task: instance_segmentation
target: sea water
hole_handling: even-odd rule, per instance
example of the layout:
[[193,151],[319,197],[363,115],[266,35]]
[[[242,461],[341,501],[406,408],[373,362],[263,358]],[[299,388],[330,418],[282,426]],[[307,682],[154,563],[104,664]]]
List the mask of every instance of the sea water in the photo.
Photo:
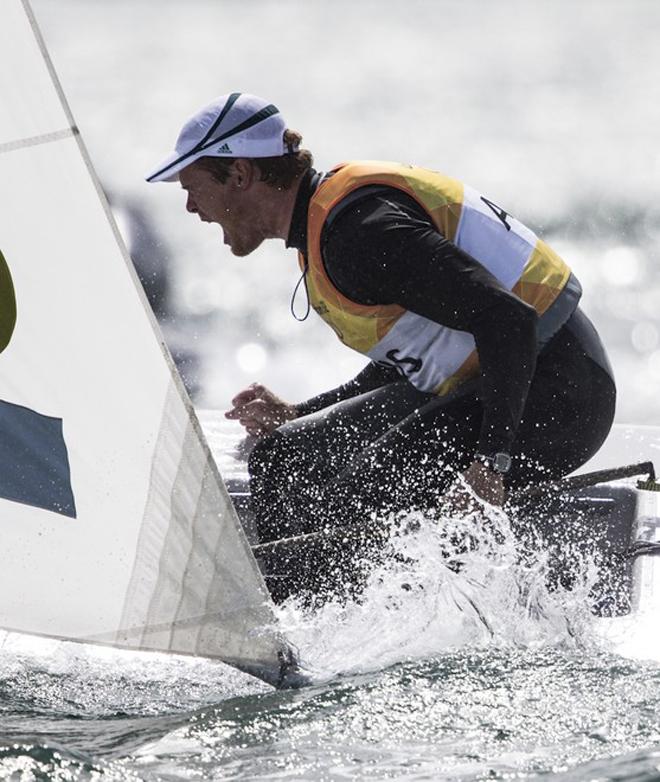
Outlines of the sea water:
[[477,549],[464,557],[464,570],[457,574],[444,566],[438,526],[416,519],[421,528],[405,542],[406,564],[389,565],[374,573],[360,601],[331,602],[311,614],[291,601],[278,609],[281,625],[295,645],[313,684],[299,691],[278,692],[223,665],[162,655],[109,650],[5,634],[0,652],[1,725],[0,778],[23,779],[390,779],[522,779],[541,775],[555,779],[655,779],[660,761],[660,671],[655,663],[628,660],[600,640],[584,597],[590,579],[572,593],[550,593],[543,587],[544,555],[520,568],[507,541],[491,546],[486,558]]
[[[199,659],[107,649],[4,633],[0,638],[0,779],[215,779],[441,779],[454,780],[547,778],[580,780],[655,779],[660,773],[660,669],[652,632],[645,646],[625,649],[628,632],[590,613],[588,595],[596,576],[594,562],[584,557],[572,590],[547,589],[548,555],[543,549],[524,555],[502,510],[488,509],[463,515],[409,513],[393,519],[387,557],[372,571],[358,599],[332,599],[313,610],[293,598],[277,608],[278,623],[296,649],[311,683],[301,690],[280,692],[223,664]],[[240,464],[227,456],[227,429],[217,412],[201,417],[220,466],[236,477]],[[640,619],[654,628],[655,616]]]
[[[386,158],[421,163],[469,181],[550,240],[576,270],[585,287],[584,305],[604,337],[620,381],[619,421],[660,423],[656,389],[660,376],[660,294],[656,279],[660,216],[656,195],[660,158],[657,151],[660,6],[653,0],[504,2],[341,2],[174,0],[33,0],[33,5],[78,123],[131,247],[156,277],[167,268],[163,326],[201,405],[225,408],[235,390],[256,378],[296,401],[347,379],[362,364],[333,343],[320,324],[297,324],[287,312],[296,277],[295,258],[277,245],[264,247],[251,260],[230,258],[216,228],[200,226],[186,213],[177,187],[142,185],[140,177],[168,152],[184,116],[215,95],[241,88],[271,97],[313,150],[322,169],[348,157]],[[585,562],[584,581],[574,593],[546,591],[544,551],[523,569],[506,533],[506,520],[496,516],[501,544],[474,550],[458,575],[444,565],[441,527],[418,517],[419,534],[398,542],[407,560],[374,572],[361,601],[331,602],[312,613],[291,602],[277,611],[314,683],[301,691],[278,692],[224,665],[201,660],[110,650],[4,634],[0,638],[0,778],[17,780],[412,779],[652,780],[660,778],[660,673],[656,643],[632,647],[620,633],[604,633],[583,600],[592,576]]]

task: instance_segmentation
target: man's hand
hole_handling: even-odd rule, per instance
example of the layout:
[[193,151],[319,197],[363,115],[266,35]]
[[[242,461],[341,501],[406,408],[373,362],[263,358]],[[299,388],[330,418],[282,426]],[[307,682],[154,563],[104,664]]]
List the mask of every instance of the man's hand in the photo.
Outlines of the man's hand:
[[445,496],[450,508],[455,511],[466,511],[474,509],[474,499],[469,491],[468,486],[480,498],[489,504],[500,507],[504,504],[506,497],[502,474],[492,470],[486,465],[479,461],[474,461],[462,474],[460,478],[452,484]]
[[500,507],[504,504],[506,497],[502,473],[496,472],[480,461],[474,461],[470,466],[463,474],[465,481],[474,491],[478,496],[490,504]]
[[282,424],[297,417],[296,407],[282,400],[262,385],[254,383],[234,397],[232,401],[233,408],[225,413],[226,418],[238,420],[248,433],[258,437],[262,437],[271,433]]

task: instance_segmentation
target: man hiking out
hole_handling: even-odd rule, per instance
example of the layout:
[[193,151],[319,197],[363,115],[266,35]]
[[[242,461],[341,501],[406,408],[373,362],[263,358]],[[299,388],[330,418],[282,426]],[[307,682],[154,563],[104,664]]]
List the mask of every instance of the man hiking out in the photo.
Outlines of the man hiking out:
[[300,254],[301,294],[345,344],[371,359],[364,371],[343,386],[296,405],[285,402],[257,383],[237,395],[228,414],[259,438],[249,460],[252,501],[262,541],[368,518],[371,513],[436,505],[448,489],[466,485],[487,502],[503,504],[506,489],[567,474],[589,460],[606,438],[614,416],[615,386],[609,362],[594,327],[578,307],[582,288],[568,266],[548,245],[496,203],[466,185],[436,172],[398,163],[363,161],[343,163],[326,174],[315,171],[309,151],[298,148],[302,137],[288,128],[276,107],[253,95],[235,93],[218,98],[184,123],[173,152],[148,178],[148,182],[178,180],[187,194],[187,209],[204,221],[218,223],[233,254],[245,257],[268,238],[279,238]]

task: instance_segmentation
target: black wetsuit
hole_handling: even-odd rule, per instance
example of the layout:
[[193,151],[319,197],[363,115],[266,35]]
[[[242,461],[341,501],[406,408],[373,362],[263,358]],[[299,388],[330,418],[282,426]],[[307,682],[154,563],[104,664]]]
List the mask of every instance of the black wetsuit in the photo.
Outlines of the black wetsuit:
[[[441,398],[418,390],[394,371],[371,363],[351,382],[298,405],[299,417],[259,443],[249,463],[253,504],[262,541],[367,517],[370,512],[433,505],[457,471],[467,468],[476,453],[511,453],[514,462],[506,480],[509,486],[566,475],[588,460],[604,442],[613,421],[616,391],[609,363],[594,327],[579,309],[543,344],[539,344],[534,310],[501,285],[480,263],[440,235],[429,216],[413,199],[395,188],[367,186],[334,208],[324,227],[321,239],[324,267],[333,284],[348,298],[362,304],[396,304],[427,318],[474,335],[481,368],[480,378],[462,384],[457,391]],[[321,175],[311,171],[301,183],[287,245],[306,253],[307,208]]]

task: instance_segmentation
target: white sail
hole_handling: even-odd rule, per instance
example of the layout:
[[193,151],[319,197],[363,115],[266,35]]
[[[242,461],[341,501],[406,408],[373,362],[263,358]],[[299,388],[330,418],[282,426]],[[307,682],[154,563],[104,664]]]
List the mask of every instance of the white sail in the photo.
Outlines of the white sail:
[[12,630],[140,648],[217,657],[274,682],[289,651],[275,628],[271,600],[195,417],[130,264],[50,64],[27,2],[0,0],[0,388],[0,626]]

